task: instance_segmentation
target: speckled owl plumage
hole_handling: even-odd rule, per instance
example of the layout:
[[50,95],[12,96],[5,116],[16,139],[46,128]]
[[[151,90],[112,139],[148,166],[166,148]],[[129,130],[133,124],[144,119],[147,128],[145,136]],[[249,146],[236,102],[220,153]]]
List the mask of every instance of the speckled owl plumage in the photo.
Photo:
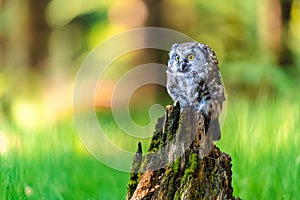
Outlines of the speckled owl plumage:
[[223,103],[225,100],[224,88],[222,83],[218,65],[218,61],[215,54],[207,45],[195,42],[189,42],[191,43],[173,44],[169,56],[167,75],[167,90],[174,102],[174,104],[179,103],[182,110],[187,107],[192,107],[197,112],[202,113],[205,117],[206,132],[212,135],[214,140],[220,140],[220,130],[218,118],[222,110]]

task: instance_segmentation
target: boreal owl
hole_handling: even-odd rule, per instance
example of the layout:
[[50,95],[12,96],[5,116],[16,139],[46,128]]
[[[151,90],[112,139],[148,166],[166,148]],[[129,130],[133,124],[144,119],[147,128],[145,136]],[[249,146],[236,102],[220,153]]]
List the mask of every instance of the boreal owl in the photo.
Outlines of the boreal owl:
[[178,102],[182,111],[185,107],[191,107],[195,112],[199,112],[205,116],[205,129],[207,134],[212,134],[213,140],[220,140],[220,128],[218,119],[222,109],[223,103],[225,100],[224,88],[222,83],[218,65],[218,61],[216,56],[212,49],[210,49],[207,45],[195,42],[188,42],[190,43],[173,44],[169,54],[169,58],[167,72],[167,90],[176,105]]

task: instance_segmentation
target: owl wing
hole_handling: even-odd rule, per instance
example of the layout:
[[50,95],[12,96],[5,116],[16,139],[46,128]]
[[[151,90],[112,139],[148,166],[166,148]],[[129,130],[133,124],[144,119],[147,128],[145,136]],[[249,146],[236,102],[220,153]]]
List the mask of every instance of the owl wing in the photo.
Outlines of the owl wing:
[[207,134],[212,135],[213,140],[219,140],[221,135],[220,127],[218,118],[221,113],[222,109],[223,103],[226,100],[224,92],[224,88],[221,80],[221,76],[217,66],[216,63],[209,63],[207,67],[207,72],[204,77],[203,81],[200,81],[199,86],[199,98],[201,98],[200,106],[201,104],[205,105],[204,108],[206,109],[204,113],[205,113],[205,126],[206,132]]

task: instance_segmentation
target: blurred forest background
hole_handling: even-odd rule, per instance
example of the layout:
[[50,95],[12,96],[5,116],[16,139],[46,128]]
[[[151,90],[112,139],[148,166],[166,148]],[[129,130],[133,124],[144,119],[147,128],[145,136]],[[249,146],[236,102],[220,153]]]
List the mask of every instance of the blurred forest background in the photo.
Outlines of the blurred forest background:
[[[189,0],[185,1],[173,0],[78,0],[74,1],[66,0],[0,0],[0,199],[125,199],[128,174],[110,169],[91,157],[80,142],[72,121],[72,94],[77,71],[87,54],[100,43],[111,36],[133,28],[149,26],[169,28],[182,32],[200,42],[208,44],[217,54],[228,100],[227,114],[224,123],[222,140],[217,144],[233,157],[233,177],[234,193],[244,199],[296,199],[300,194],[300,158],[299,143],[300,119],[299,115],[300,105],[299,87],[300,83],[300,0],[250,0],[246,1],[232,0],[223,1],[217,0]],[[113,133],[118,131],[109,112],[111,92],[119,77],[131,68],[144,63],[154,62],[167,64],[167,52],[149,49],[131,53],[117,60],[104,77],[105,88],[95,102],[100,114],[99,121],[103,120],[107,125],[107,130]],[[163,105],[172,103],[164,88],[153,86],[146,86],[137,91],[132,100],[132,115],[139,124],[147,123],[148,106],[155,102]],[[138,140],[130,141],[117,141],[134,152]],[[149,99],[145,102],[145,94],[151,94]],[[115,136],[110,136],[113,142]]]

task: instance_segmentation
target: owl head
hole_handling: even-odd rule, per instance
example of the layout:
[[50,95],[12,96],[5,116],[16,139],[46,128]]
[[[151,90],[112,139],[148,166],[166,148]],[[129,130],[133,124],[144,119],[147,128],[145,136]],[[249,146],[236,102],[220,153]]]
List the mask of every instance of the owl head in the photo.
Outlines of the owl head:
[[204,70],[207,63],[212,62],[214,63],[217,68],[218,68],[218,62],[215,53],[206,45],[200,43],[194,42],[187,42],[189,43],[176,44],[178,43],[173,44],[170,51],[169,56],[168,66],[168,70],[172,72],[183,72],[181,73],[189,72],[194,70],[199,71]]

